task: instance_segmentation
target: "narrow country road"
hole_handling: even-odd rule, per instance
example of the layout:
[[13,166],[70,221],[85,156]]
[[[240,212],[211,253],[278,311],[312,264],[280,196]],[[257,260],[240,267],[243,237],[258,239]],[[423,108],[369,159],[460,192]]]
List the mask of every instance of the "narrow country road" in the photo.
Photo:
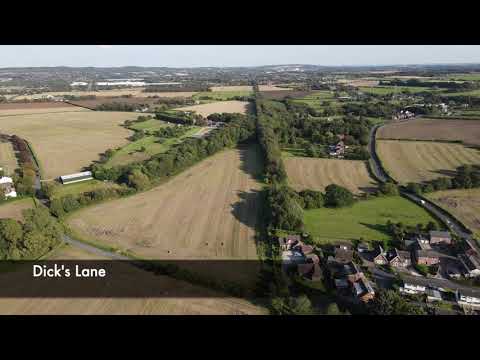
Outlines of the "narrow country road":
[[[421,196],[419,196],[401,189],[400,194],[428,211],[434,215],[439,219],[455,234],[468,242],[478,250],[480,250],[475,242],[472,238],[472,234],[468,232],[463,223],[451,215],[447,213],[440,207]],[[384,125],[378,124],[373,127],[370,132],[370,137],[368,147],[371,157],[370,163],[371,165],[371,170],[379,182],[385,182],[391,180],[383,168],[376,151],[376,134],[378,129]]]
[[105,257],[116,260],[131,260],[129,257],[113,252],[103,250],[94,246],[75,240],[71,238],[67,235],[63,235],[63,238],[64,242],[78,248],[99,256]]

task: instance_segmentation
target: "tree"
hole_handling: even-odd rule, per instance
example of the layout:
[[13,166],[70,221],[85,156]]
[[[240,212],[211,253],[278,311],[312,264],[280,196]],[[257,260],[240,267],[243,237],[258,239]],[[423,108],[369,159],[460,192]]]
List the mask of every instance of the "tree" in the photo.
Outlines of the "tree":
[[340,207],[349,206],[353,204],[355,200],[352,192],[345,188],[341,186],[335,184],[331,184],[326,187],[325,192],[325,205],[333,207]]
[[422,188],[420,184],[411,182],[407,184],[407,190],[412,193],[414,194],[421,195],[422,193]]
[[399,192],[398,188],[395,184],[390,182],[385,182],[387,183],[382,183],[380,186],[380,192],[385,195],[390,196],[395,196],[399,194]]
[[147,188],[150,184],[150,181],[148,177],[138,169],[134,169],[128,176],[128,185],[135,188],[137,190],[143,190]]
[[391,290],[379,289],[374,299],[370,302],[368,306],[371,313],[375,315],[426,315],[426,311],[422,307],[411,304],[404,299],[397,291]]

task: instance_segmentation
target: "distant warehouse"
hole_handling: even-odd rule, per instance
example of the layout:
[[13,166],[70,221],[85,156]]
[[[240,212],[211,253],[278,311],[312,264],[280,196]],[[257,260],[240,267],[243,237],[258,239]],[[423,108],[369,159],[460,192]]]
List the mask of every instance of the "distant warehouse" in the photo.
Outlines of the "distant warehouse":
[[84,171],[86,172],[82,172],[68,175],[60,176],[60,179],[63,184],[67,184],[77,182],[89,180],[93,179],[92,172],[88,171]]

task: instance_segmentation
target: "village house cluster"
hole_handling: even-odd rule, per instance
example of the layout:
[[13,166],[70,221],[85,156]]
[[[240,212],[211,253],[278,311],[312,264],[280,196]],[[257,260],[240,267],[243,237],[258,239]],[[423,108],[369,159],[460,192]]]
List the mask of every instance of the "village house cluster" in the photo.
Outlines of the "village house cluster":
[[310,245],[305,244],[301,239],[301,235],[286,235],[288,236],[278,238],[279,249],[281,253],[283,270],[287,273],[296,273],[302,277],[314,281],[322,280],[322,272],[320,266],[320,259],[314,252],[314,248]]

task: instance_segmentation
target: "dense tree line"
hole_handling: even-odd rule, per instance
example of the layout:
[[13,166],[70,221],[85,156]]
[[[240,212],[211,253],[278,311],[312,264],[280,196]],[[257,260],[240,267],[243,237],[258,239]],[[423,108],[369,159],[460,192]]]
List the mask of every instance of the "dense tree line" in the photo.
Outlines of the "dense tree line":
[[0,259],[5,260],[36,259],[51,250],[61,242],[62,228],[50,214],[48,210],[42,206],[36,208],[24,210],[24,219],[23,224],[13,219],[0,219]]
[[158,112],[155,114],[155,118],[159,120],[176,124],[189,125],[193,125],[203,120],[203,117],[201,115],[193,113],[188,114],[181,112],[176,113],[175,115],[162,112]]
[[238,114],[236,120],[231,121],[229,124],[210,133],[207,137],[199,139],[190,138],[171,148],[165,153],[155,155],[148,160],[123,166],[110,167],[106,167],[100,164],[93,165],[92,170],[95,178],[102,180],[110,180],[133,187],[139,190],[148,187],[150,183],[159,179],[173,175],[226,147],[230,147],[242,142],[246,141],[254,135],[255,126],[253,118]]
[[422,81],[418,79],[409,79],[405,80],[395,79],[388,81],[380,81],[378,85],[385,86],[397,86],[420,87],[435,87],[453,90],[458,90],[460,91],[477,89],[480,86],[475,82],[466,82],[444,81]]
[[418,305],[412,304],[400,295],[397,291],[393,290],[389,290],[379,289],[376,294],[375,298],[369,303],[368,308],[370,313],[374,315],[425,315],[427,314],[424,308]]

